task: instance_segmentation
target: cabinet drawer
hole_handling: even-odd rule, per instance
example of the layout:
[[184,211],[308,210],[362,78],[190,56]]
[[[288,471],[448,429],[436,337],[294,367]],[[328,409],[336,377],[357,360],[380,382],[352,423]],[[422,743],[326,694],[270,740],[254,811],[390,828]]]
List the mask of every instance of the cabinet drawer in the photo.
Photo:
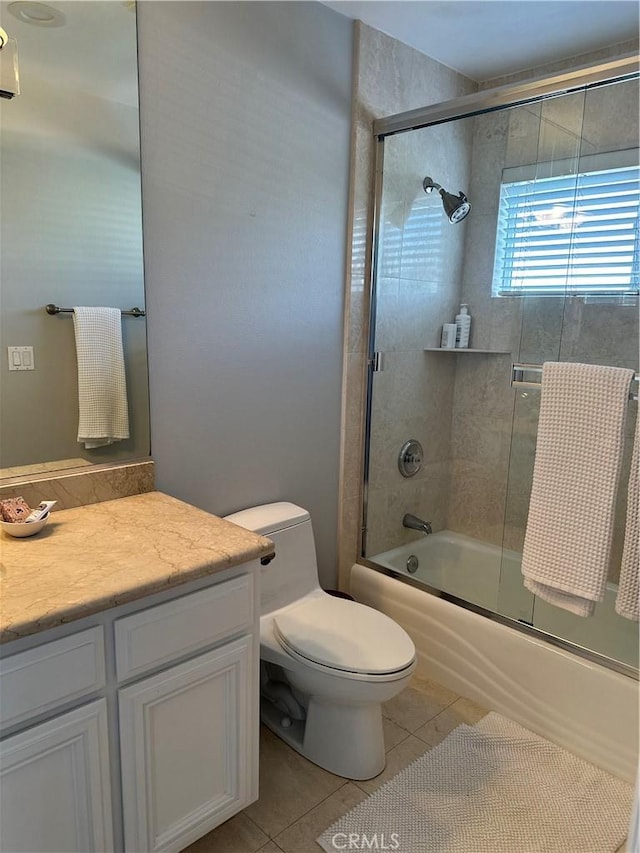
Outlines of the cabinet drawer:
[[122,681],[219,641],[250,628],[254,616],[253,597],[253,575],[247,574],[117,620],[115,624],[116,667],[118,680]]
[[84,696],[103,687],[105,683],[105,673],[103,627],[98,626],[2,659],[0,663],[0,716],[3,727],[16,724],[57,707],[70,700]]

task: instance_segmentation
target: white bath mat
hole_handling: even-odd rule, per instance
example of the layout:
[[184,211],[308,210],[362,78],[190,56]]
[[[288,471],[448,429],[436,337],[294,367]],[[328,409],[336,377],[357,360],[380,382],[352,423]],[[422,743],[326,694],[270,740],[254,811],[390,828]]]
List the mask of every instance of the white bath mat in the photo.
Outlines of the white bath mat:
[[604,853],[616,851],[627,835],[633,795],[632,787],[495,713],[490,713],[475,726],[461,725],[446,738],[325,831],[317,840],[324,851],[387,850],[399,853],[486,853]]

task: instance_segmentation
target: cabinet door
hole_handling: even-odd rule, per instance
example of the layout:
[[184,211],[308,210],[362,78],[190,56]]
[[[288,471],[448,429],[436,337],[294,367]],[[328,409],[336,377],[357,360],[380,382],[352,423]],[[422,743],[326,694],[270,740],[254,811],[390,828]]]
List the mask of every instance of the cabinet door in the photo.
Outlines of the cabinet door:
[[245,636],[220,648],[119,690],[122,784],[124,812],[125,846],[126,851],[179,851],[246,806],[257,794],[257,674],[253,665],[253,639]]
[[0,831],[0,849],[14,853],[32,853],[37,850],[52,853],[80,853],[113,851],[113,844],[107,732],[106,701],[102,699],[8,738],[0,744],[0,767],[2,799],[2,821]]

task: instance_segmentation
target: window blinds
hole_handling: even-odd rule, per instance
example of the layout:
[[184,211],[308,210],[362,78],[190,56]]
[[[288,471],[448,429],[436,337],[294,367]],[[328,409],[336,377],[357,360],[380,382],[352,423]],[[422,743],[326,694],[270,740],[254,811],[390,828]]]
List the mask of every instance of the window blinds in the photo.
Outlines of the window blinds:
[[640,234],[639,227],[640,181],[639,167],[635,166],[596,170],[575,174],[503,182],[501,187],[493,286],[493,295],[519,295],[620,294],[638,291],[640,275]]

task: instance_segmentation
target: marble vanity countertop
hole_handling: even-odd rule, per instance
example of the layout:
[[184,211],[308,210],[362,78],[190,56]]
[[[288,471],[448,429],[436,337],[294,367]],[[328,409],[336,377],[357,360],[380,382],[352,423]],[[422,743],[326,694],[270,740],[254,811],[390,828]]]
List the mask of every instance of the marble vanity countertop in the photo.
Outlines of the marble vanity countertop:
[[275,551],[271,541],[160,492],[155,491],[52,513],[49,521],[40,534],[27,538],[13,538],[2,532],[0,544],[0,643],[39,632],[255,559]]

